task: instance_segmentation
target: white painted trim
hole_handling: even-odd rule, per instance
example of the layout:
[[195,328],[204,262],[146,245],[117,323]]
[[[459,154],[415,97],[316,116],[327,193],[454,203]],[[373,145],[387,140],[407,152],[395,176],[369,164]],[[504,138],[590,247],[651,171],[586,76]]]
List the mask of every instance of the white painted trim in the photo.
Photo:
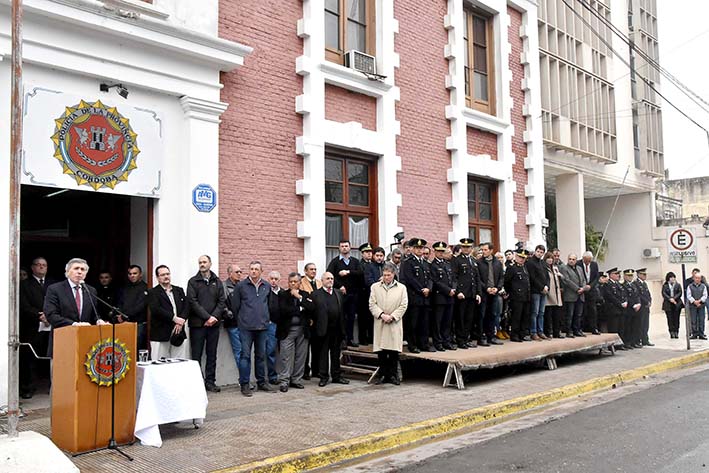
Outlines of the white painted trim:
[[[303,93],[296,98],[295,111],[303,116],[303,135],[296,139],[296,151],[303,159],[303,178],[295,182],[295,193],[303,197],[303,219],[297,223],[297,235],[304,243],[303,259],[297,263],[301,270],[307,262],[315,262],[322,272],[325,266],[325,218],[324,165],[325,147],[329,145],[368,153],[377,157],[378,207],[378,242],[384,247],[393,240],[393,235],[402,230],[398,223],[398,209],[402,204],[402,198],[397,189],[397,173],[401,171],[401,159],[396,153],[396,138],[400,133],[400,124],[396,117],[395,104],[400,98],[400,92],[394,81],[394,73],[399,64],[399,58],[394,49],[394,37],[400,27],[394,17],[394,0],[376,0],[376,54],[378,70],[387,77],[382,81],[370,81],[363,74],[325,60],[324,15],[324,0],[303,0],[303,16],[298,22],[298,34],[303,40],[303,55],[296,59],[296,72],[303,77]],[[329,84],[376,98],[377,119],[376,130],[366,130],[359,122],[340,123],[325,119],[325,84]]]

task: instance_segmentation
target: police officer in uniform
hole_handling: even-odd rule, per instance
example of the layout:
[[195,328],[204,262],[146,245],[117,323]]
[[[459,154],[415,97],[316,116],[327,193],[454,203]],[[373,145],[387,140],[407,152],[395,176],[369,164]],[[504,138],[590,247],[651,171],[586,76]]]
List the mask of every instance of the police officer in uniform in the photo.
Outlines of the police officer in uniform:
[[[482,337],[471,337],[476,307],[480,303],[482,290],[477,263],[472,255],[473,240],[469,238],[460,238],[461,253],[452,259],[451,264],[453,279],[452,286],[456,291],[454,309],[456,343],[459,349],[476,348],[476,340]],[[488,345],[486,341],[481,345]]]
[[430,295],[433,287],[429,271],[429,263],[422,258],[423,249],[427,244],[426,240],[418,238],[413,238],[407,243],[412,250],[411,256],[402,261],[400,271],[400,280],[407,288],[409,304],[404,319],[404,335],[407,341],[409,353],[418,353],[422,350],[429,351],[437,351],[428,344],[428,320],[426,320],[427,308],[430,302]]
[[358,247],[362,257],[360,263],[362,268],[361,283],[362,291],[358,298],[357,324],[358,330],[358,343],[361,345],[368,345],[372,343],[373,319],[369,310],[369,306],[370,286],[366,284],[365,277],[369,269],[369,266],[373,263],[372,259],[373,255],[373,246],[369,243],[364,243]]
[[447,245],[445,242],[435,242],[432,247],[434,251],[435,258],[431,263],[431,276],[433,284],[433,331],[432,336],[435,349],[440,351],[457,349],[452,343],[451,332],[453,307],[456,291],[453,286],[453,279],[451,263],[443,258]]
[[527,320],[529,313],[531,297],[530,279],[525,264],[527,258],[529,254],[526,249],[521,248],[515,251],[515,261],[507,270],[505,274],[504,283],[505,291],[509,294],[510,312],[510,322],[511,328],[510,341],[515,342],[522,342],[524,336],[523,321]]
[[640,341],[640,316],[639,311],[642,306],[640,300],[640,294],[634,281],[635,271],[632,269],[627,269],[623,271],[624,281],[622,285],[625,292],[627,304],[625,311],[625,328],[623,340],[627,348],[631,349],[636,348],[642,348]]
[[626,351],[624,336],[625,330],[625,309],[627,306],[626,294],[620,282],[620,272],[616,266],[607,271],[609,279],[607,283],[602,285],[602,294],[604,302],[604,312],[607,319],[607,327],[609,333],[618,333],[624,343],[615,348]]
[[639,338],[640,344],[644,346],[654,346],[654,344],[650,342],[648,334],[649,328],[650,307],[652,302],[652,297],[648,286],[646,282],[647,274],[647,268],[641,268],[636,270],[637,278],[634,283],[638,291],[641,305],[639,312],[639,325],[640,323]]

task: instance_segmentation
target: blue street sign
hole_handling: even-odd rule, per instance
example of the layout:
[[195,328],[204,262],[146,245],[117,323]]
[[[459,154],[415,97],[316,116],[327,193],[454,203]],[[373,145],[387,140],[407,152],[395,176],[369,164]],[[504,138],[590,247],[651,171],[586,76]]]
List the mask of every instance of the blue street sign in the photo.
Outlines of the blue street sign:
[[192,190],[192,203],[197,210],[201,212],[211,212],[216,207],[217,195],[216,191],[208,184],[199,184]]

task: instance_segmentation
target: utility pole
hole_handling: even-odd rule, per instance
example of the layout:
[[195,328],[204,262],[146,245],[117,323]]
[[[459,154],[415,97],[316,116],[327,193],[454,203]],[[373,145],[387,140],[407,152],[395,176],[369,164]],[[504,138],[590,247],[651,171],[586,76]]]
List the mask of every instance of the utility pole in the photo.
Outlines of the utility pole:
[[12,50],[11,65],[12,69],[11,78],[11,150],[10,157],[9,224],[10,231],[9,240],[9,272],[8,285],[9,289],[8,306],[8,437],[18,437],[17,427],[19,416],[19,300],[19,254],[20,232],[20,205],[21,187],[20,189],[23,127],[23,115],[22,54],[22,0],[12,0]]

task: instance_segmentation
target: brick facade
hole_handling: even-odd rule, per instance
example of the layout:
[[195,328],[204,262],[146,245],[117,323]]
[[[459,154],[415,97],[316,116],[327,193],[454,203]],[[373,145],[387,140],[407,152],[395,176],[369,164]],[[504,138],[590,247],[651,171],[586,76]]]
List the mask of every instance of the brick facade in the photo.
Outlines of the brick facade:
[[527,146],[523,138],[526,127],[526,122],[523,112],[523,106],[526,100],[522,88],[524,76],[524,66],[520,63],[523,50],[523,41],[520,35],[520,28],[522,24],[522,14],[508,6],[508,14],[510,18],[510,24],[508,30],[508,37],[511,47],[511,52],[509,56],[509,66],[512,73],[512,81],[510,87],[510,93],[513,100],[511,119],[515,131],[512,140],[512,150],[515,156],[515,162],[513,168],[513,177],[517,186],[514,196],[514,208],[517,214],[517,221],[515,225],[515,237],[522,241],[527,241],[529,234],[526,222],[526,216],[528,212],[528,203],[525,194],[525,187],[528,182],[524,161],[527,156]]
[[445,140],[450,133],[450,127],[445,117],[444,110],[449,101],[448,92],[445,86],[445,77],[449,67],[443,55],[443,49],[447,42],[447,33],[444,27],[444,17],[447,11],[447,0],[430,0],[425,2],[403,1],[395,2],[394,14],[399,22],[399,33],[396,38],[396,50],[400,56],[400,66],[396,75],[396,81],[401,90],[401,99],[397,107],[397,117],[401,124],[401,133],[397,141],[397,152],[402,159],[402,169],[398,182],[403,204],[399,212],[399,222],[408,237],[421,236],[429,241],[446,240],[451,227],[451,219],[447,212],[447,204],[451,199],[451,191],[447,179],[447,170],[450,166],[450,155],[446,148]]
[[498,160],[498,139],[497,135],[468,126],[467,129],[467,153],[472,156],[479,155],[489,155],[494,160]]
[[352,92],[339,87],[327,84],[325,87],[325,115],[326,119],[342,123],[353,122],[359,122],[364,129],[376,131],[377,115],[377,108],[376,99],[363,94]]
[[284,278],[293,269],[297,260],[302,257],[303,245],[296,235],[296,223],[302,216],[302,199],[295,194],[295,180],[302,178],[302,159],[295,154],[295,137],[302,133],[302,118],[294,112],[294,99],[302,90],[300,77],[294,72],[294,59],[302,53],[302,42],[295,33],[297,20],[303,15],[301,2],[277,2],[278,15],[274,15],[277,3],[258,0],[241,0],[237,2],[220,1],[219,36],[249,45],[254,49],[243,68],[222,75],[222,101],[231,104],[222,117],[220,132],[220,176],[219,180],[220,232],[220,275],[224,278],[228,262],[235,262],[245,267],[251,259],[260,258],[265,270],[279,270]]

